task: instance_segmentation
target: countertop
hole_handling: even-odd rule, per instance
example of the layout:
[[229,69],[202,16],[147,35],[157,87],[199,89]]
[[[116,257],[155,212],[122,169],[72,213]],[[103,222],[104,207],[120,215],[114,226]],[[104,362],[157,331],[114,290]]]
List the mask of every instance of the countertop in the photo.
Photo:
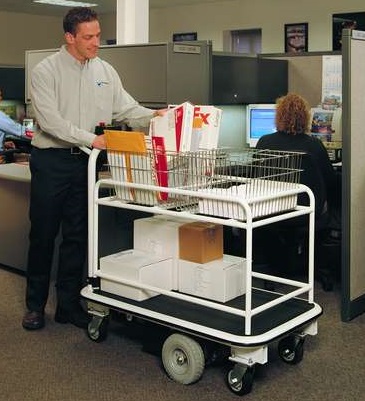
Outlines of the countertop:
[[10,163],[8,164],[0,164],[0,179],[6,179],[15,181],[26,182],[30,182],[31,176],[28,163]]

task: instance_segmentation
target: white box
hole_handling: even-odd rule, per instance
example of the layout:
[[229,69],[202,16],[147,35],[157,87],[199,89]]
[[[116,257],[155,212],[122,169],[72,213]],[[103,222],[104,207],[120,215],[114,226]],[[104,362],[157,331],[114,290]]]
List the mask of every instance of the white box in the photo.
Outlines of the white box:
[[[111,275],[117,278],[122,279],[130,280],[134,282],[154,286],[166,290],[172,290],[172,274],[173,266],[172,259],[150,254],[150,253],[137,250],[128,250],[100,258],[100,272]],[[101,290],[135,300],[140,301],[156,296],[158,293],[141,289],[107,279],[101,277]]]
[[173,258],[172,277],[172,289],[177,290],[178,286],[177,261],[179,257],[179,227],[182,225],[192,221],[191,220],[168,216],[157,215],[152,217],[138,219],[134,220],[134,239],[133,245],[134,249],[147,252],[151,254],[163,257],[169,257]]
[[201,264],[179,259],[178,269],[179,275],[179,291],[188,294],[221,302],[225,302],[244,294],[246,290],[245,276],[246,272],[246,262],[244,258],[228,255],[224,255],[223,259]]

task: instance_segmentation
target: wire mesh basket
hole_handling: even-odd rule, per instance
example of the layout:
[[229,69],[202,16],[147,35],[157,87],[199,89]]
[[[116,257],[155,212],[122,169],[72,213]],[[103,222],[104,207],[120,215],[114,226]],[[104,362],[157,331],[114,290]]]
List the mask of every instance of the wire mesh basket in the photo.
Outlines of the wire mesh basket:
[[[297,206],[297,194],[282,196],[284,192],[295,189],[299,187],[303,153],[299,152],[253,149],[246,149],[240,152],[227,152],[226,157],[221,159],[220,165],[215,168],[215,182],[213,186],[199,190],[198,213],[242,220],[246,220],[245,209],[237,203],[237,199],[246,200],[251,210],[252,217],[255,218],[274,214],[293,209]],[[226,200],[214,200],[206,198],[208,193],[222,196]]]
[[[257,217],[281,212],[295,207],[297,203],[297,195],[279,196],[283,191],[297,188],[300,181],[301,163],[303,153],[250,149],[234,152],[225,149],[211,150],[203,150],[195,152],[171,152],[154,148],[139,153],[118,151],[108,148],[108,161],[112,177],[115,182],[116,197],[124,201],[145,205],[158,205],[181,210],[188,210],[193,212],[242,220],[246,218],[244,210],[237,202],[237,198],[247,200],[251,208],[253,217]],[[190,194],[178,194],[152,189],[151,186],[155,186],[187,190]],[[144,184],[143,187],[127,187],[120,184],[125,182],[139,184]],[[222,199],[208,199],[207,194],[213,194]],[[268,196],[272,198],[256,201],[259,198]],[[190,191],[195,192],[192,196]]]
[[[112,177],[115,182],[116,197],[122,200],[143,205],[156,205],[179,208],[197,205],[199,199],[186,195],[172,194],[167,191],[152,190],[150,186],[156,186],[196,191],[199,189],[213,187],[212,183],[216,161],[219,157],[220,150],[212,150],[192,152],[175,152],[162,150],[156,149],[148,149],[144,152],[126,152],[108,149],[108,161]],[[130,188],[117,183],[127,183],[143,184],[144,188]]]

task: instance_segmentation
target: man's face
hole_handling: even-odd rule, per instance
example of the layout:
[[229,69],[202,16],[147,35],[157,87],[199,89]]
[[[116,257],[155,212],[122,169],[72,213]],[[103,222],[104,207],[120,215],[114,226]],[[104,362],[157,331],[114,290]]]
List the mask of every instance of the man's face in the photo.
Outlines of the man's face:
[[86,60],[94,58],[97,56],[100,43],[100,38],[101,32],[99,22],[97,20],[89,22],[84,22],[79,24],[75,36],[70,33],[66,33],[65,36],[68,51],[78,60],[81,62],[85,62]]

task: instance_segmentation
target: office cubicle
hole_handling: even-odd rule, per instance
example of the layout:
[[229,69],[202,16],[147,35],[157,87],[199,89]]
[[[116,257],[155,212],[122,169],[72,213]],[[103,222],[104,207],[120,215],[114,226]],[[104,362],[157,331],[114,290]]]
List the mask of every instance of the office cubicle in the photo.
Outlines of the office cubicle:
[[365,211],[364,207],[365,193],[365,171],[364,167],[365,149],[365,76],[363,69],[365,62],[365,32],[344,30],[342,39],[343,47],[343,133],[343,193],[342,197],[343,211],[343,246],[342,269],[342,317],[344,321],[350,320],[365,311],[365,249],[364,245],[365,231]]
[[365,236],[365,214],[363,206],[365,195],[365,172],[364,168],[365,146],[365,76],[362,68],[365,64],[365,32],[343,30],[342,53],[312,53],[300,55],[271,55],[271,57],[283,58],[288,60],[288,90],[299,93],[307,99],[312,106],[319,104],[321,100],[323,56],[329,54],[339,54],[342,59],[342,144],[343,148],[342,167],[342,261],[341,284],[341,317],[343,321],[349,321],[365,311],[365,276],[364,272],[365,260],[365,248],[363,243]]

